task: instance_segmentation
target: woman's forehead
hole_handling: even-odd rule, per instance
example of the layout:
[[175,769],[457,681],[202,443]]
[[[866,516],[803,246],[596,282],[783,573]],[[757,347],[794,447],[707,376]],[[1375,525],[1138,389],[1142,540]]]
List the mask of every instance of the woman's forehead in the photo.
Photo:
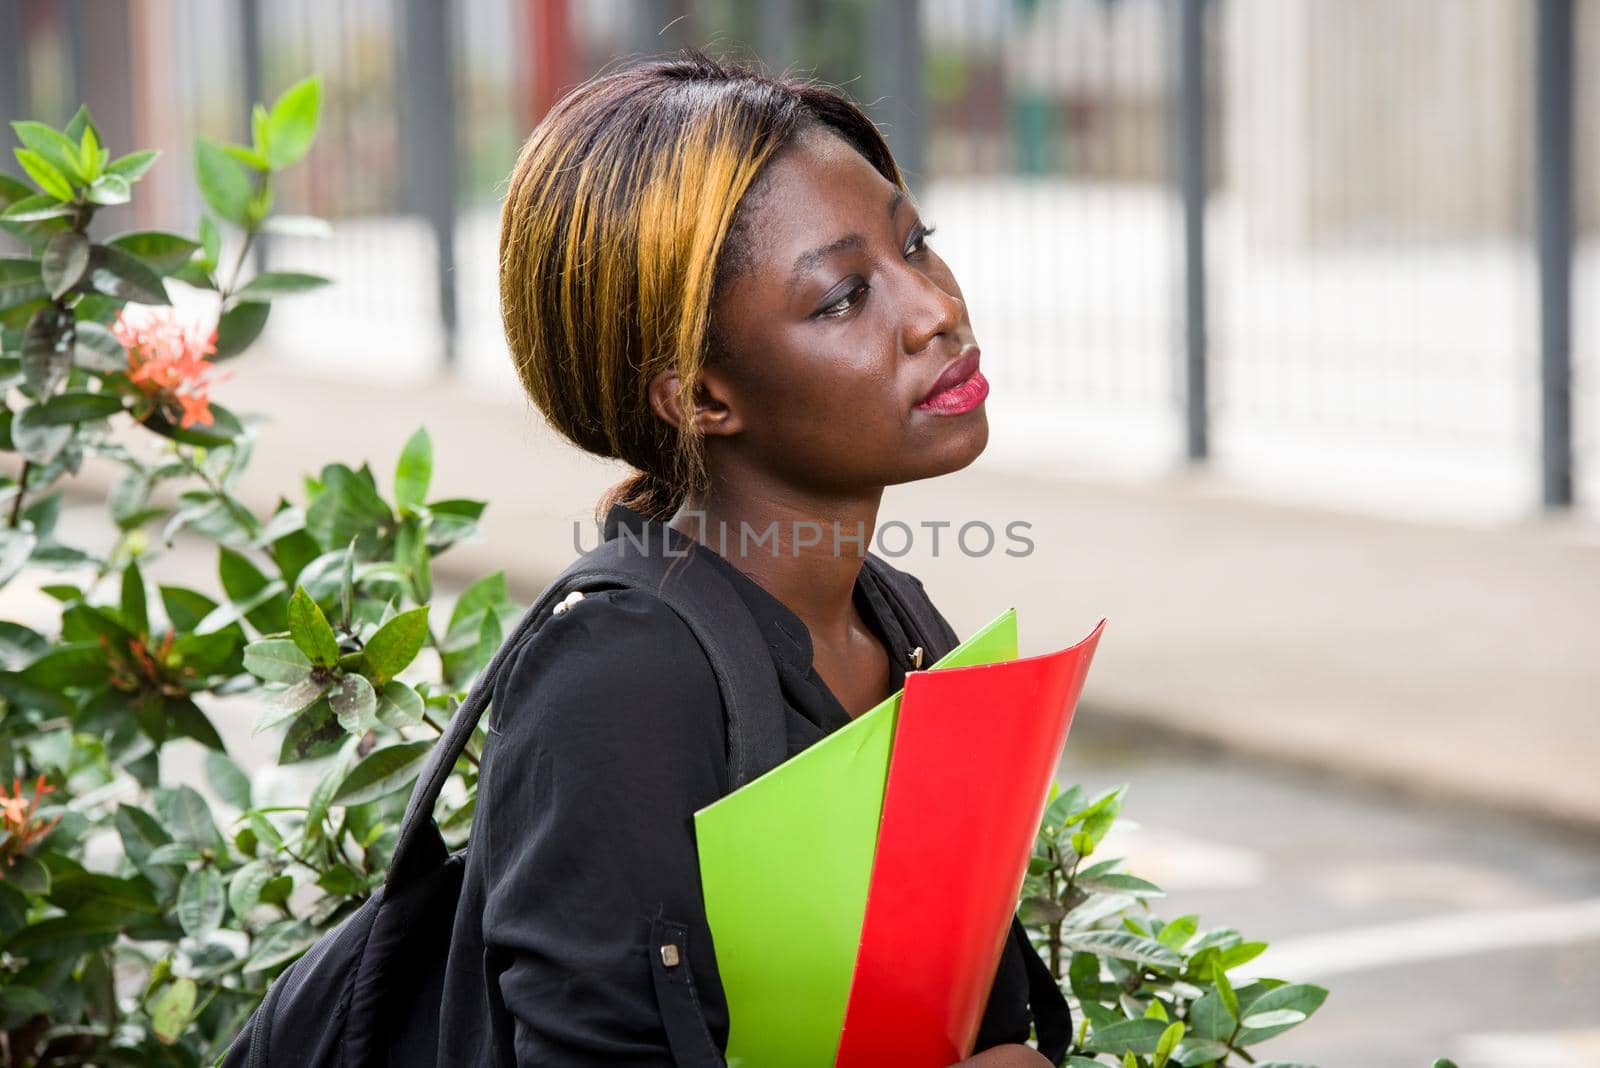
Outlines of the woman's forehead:
[[878,221],[896,187],[845,139],[823,128],[805,131],[776,155],[753,188],[742,221],[758,252],[759,269],[776,271],[786,275],[796,254]]

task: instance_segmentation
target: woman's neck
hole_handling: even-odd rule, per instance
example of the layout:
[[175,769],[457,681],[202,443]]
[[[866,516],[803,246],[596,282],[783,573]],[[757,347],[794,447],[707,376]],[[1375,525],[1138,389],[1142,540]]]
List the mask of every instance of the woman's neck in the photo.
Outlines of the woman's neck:
[[667,524],[713,549],[793,611],[808,628],[814,643],[844,649],[855,639],[863,626],[852,595],[868,547],[872,544],[882,489],[855,499],[805,500],[788,493],[742,493],[736,497],[712,492],[687,498]]

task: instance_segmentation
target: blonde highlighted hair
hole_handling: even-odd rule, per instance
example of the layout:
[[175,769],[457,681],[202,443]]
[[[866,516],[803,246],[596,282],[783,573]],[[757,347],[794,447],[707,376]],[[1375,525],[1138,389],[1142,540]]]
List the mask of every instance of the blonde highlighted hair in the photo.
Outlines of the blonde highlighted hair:
[[812,83],[763,75],[747,65],[713,59],[691,50],[592,78],[566,95],[531,132],[512,171],[501,215],[499,279],[503,325],[514,364],[529,396],[558,431],[589,453],[626,460],[636,471],[598,502],[597,520],[618,501],[655,520],[670,517],[688,493],[704,490],[707,480],[703,442],[690,418],[675,429],[655,415],[648,401],[648,383],[661,369],[677,370],[679,411],[691,412],[698,378],[716,344],[712,311],[727,280],[750,255],[738,210],[768,162],[803,129],[820,124],[841,136],[897,187],[905,184],[880,131],[862,110],[835,90]]

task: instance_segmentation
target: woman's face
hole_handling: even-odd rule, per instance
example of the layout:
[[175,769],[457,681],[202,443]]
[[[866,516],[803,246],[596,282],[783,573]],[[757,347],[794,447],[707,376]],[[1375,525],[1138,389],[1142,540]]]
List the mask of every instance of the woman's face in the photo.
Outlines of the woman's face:
[[[961,291],[948,266],[923,238],[924,224],[914,203],[838,135],[814,127],[790,144],[768,166],[745,216],[746,267],[730,280],[714,313],[727,353],[704,371],[704,391],[727,409],[707,429],[708,462],[714,475],[748,465],[788,486],[822,495],[849,495],[960,470],[980,455],[988,439],[982,375],[971,376],[977,346]],[[941,378],[966,384],[932,406],[923,405]]]

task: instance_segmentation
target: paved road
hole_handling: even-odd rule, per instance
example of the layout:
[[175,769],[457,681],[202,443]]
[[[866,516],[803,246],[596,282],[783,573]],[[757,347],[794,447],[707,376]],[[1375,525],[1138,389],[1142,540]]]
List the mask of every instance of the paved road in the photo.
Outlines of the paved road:
[[1317,982],[1332,991],[1322,1010],[1301,1028],[1262,1047],[1271,1057],[1333,1068],[1426,1068],[1436,1056],[1453,1056],[1463,1068],[1574,1068],[1600,1066],[1600,839],[1476,810],[1432,806],[1344,782],[1242,761],[1219,751],[1176,746],[1097,720],[1094,708],[1083,708],[1064,752],[1060,780],[1098,789],[1129,783],[1124,815],[1133,826],[1115,831],[1107,846],[1170,893],[1155,906],[1161,916],[1198,912],[1204,926],[1232,926],[1273,946],[1243,973]]

